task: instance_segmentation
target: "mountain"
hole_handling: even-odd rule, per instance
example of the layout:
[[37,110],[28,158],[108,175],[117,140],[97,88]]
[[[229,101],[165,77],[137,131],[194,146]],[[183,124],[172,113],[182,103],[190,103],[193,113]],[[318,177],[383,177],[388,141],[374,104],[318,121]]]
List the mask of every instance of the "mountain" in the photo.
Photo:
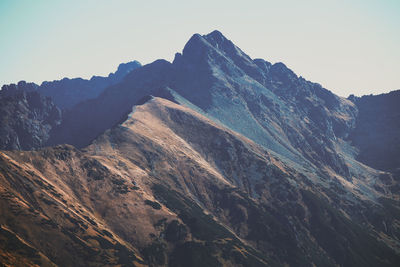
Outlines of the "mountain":
[[[52,145],[66,143],[81,147],[88,145],[94,138],[109,128],[120,122],[121,118],[130,112],[131,107],[147,95],[162,96],[169,95],[169,99],[184,105],[187,105],[229,128],[240,133],[259,144],[285,158],[288,163],[302,167],[307,166],[307,171],[325,176],[332,172],[336,173],[345,179],[351,179],[352,174],[344,158],[353,156],[344,154],[347,143],[342,142],[354,127],[358,109],[351,101],[337,96],[318,85],[298,77],[282,63],[273,64],[260,60],[252,60],[217,30],[205,36],[196,34],[188,41],[181,54],[177,54],[172,64],[166,61],[160,60],[133,71],[120,83],[107,89],[97,98],[81,103],[66,113],[64,122],[55,130],[48,144]],[[354,168],[358,175],[363,167],[358,165]]]
[[[273,64],[261,59],[252,59],[219,32],[215,31],[206,35],[194,34],[172,63],[161,59],[131,71],[120,81],[106,88],[96,97],[82,101],[63,111],[62,120],[49,130],[44,146],[48,147],[34,151],[0,151],[0,202],[3,212],[0,218],[0,261],[10,265],[87,266],[93,265],[152,266],[398,266],[400,262],[400,205],[398,163],[391,155],[397,155],[397,91],[388,95],[342,98],[322,87],[298,76],[281,62]],[[9,121],[15,120],[10,112]]]
[[64,114],[64,123],[54,130],[47,145],[53,145],[67,143],[81,148],[88,145],[91,141],[106,130],[119,123],[131,110],[136,103],[151,92],[159,90],[166,82],[169,74],[165,71],[171,63],[163,60],[159,60],[151,64],[144,66],[133,71],[120,83],[108,88],[96,98],[81,102]]
[[50,131],[62,122],[62,114],[60,109],[52,102],[50,98],[41,96],[37,91],[25,91],[19,87],[25,88],[30,87],[35,88],[35,84],[29,84],[21,82],[18,86],[14,85],[8,87],[0,91],[0,148],[10,150],[29,150],[44,146],[50,136]]
[[399,104],[400,102],[400,89],[387,94],[363,96],[364,97],[349,97],[356,105],[359,111],[359,115],[356,121],[356,126],[350,137],[352,142],[360,151],[357,159],[366,164],[377,169],[395,172],[400,175],[400,112]]
[[17,84],[4,85],[0,91],[0,108],[1,112],[0,117],[1,124],[0,131],[0,149],[13,150],[11,149],[28,150],[40,148],[47,144],[51,135],[51,131],[63,121],[63,114],[61,110],[69,109],[80,102],[97,97],[105,88],[113,85],[123,80],[126,75],[135,69],[141,67],[140,63],[136,61],[126,63],[120,64],[116,72],[111,74],[107,77],[94,76],[89,80],[85,80],[80,78],[72,79],[65,78],[58,81],[44,82],[39,86],[33,83],[28,83],[21,81]]
[[[41,95],[50,97],[57,106],[61,109],[68,109],[80,102],[89,99],[95,98],[106,88],[122,81],[128,73],[137,68],[141,67],[141,64],[137,61],[133,61],[131,62],[119,64],[117,71],[115,73],[111,73],[106,77],[94,76],[89,80],[78,78],[73,79],[65,78],[61,80],[50,81],[46,81],[39,85],[23,87],[24,83],[18,84],[19,88],[27,91],[34,90],[38,91]],[[4,84],[3,88],[7,88],[9,86]]]
[[65,78],[59,81],[43,82],[37,90],[43,95],[51,97],[58,106],[63,109],[68,109],[80,102],[89,99],[95,98],[106,88],[118,83],[123,80],[126,75],[135,69],[141,67],[141,64],[137,61],[133,61],[131,62],[119,64],[117,71],[115,73],[111,73],[106,77],[94,76],[89,80],[79,78],[71,79]]
[[[336,138],[344,138],[354,124],[356,108],[350,101],[336,96],[319,85],[304,80],[298,77],[282,63],[271,64],[261,60],[252,60],[230,41],[223,37],[220,32],[215,31],[205,36],[194,35],[189,41],[183,50],[182,55],[177,55],[174,61],[178,74],[171,87],[176,90],[179,94],[202,109],[209,115],[219,120],[223,124],[296,163],[304,165],[308,161],[320,168],[327,165],[339,174],[348,176],[348,171],[342,159],[333,153]],[[201,92],[202,96],[196,97],[197,92]]]
[[[80,151],[70,146],[60,146],[35,152],[2,152],[1,159],[3,193],[1,200],[2,206],[13,207],[2,216],[2,226],[7,235],[14,236],[33,251],[27,254],[24,246],[18,245],[18,253],[32,255],[32,261],[40,262],[41,257],[61,265],[87,266],[86,257],[90,257],[92,265],[121,264],[139,264],[181,266],[217,266],[223,265],[265,266],[281,266],[287,264],[294,266],[334,266],[338,264],[345,266],[389,266],[400,259],[396,253],[377,239],[373,218],[351,219],[357,209],[372,216],[376,212],[390,212],[374,204],[363,202],[354,194],[342,187],[343,198],[338,199],[337,192],[327,188],[313,187],[311,181],[247,138],[217,124],[196,112],[161,98],[154,98],[135,108],[126,121],[102,134],[88,147]],[[46,239],[40,238],[39,233],[46,233]],[[396,210],[388,201],[387,207]],[[388,220],[387,227],[394,227]],[[59,250],[66,245],[68,250]]]

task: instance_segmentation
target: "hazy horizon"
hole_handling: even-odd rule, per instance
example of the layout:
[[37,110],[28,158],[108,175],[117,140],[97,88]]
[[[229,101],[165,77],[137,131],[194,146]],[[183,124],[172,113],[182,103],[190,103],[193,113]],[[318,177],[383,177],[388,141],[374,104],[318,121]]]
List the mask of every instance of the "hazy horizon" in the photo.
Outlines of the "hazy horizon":
[[115,71],[119,63],[137,60],[144,65],[158,59],[172,60],[176,52],[181,52],[185,44],[194,33],[206,34],[214,30],[219,30],[252,58],[262,58],[272,63],[282,62],[300,76],[317,83],[341,96],[385,93],[400,88],[400,52],[397,46],[400,40],[400,4],[396,1],[352,1],[351,5],[343,1],[307,1],[300,3],[293,1],[249,1],[245,4],[232,1],[204,1],[200,3],[185,1],[154,2],[122,1],[89,1],[82,3],[78,1],[5,1],[0,2],[0,30],[2,34],[0,45],[0,84],[16,83],[21,80],[38,83],[65,78],[89,78],[94,75],[105,76]]

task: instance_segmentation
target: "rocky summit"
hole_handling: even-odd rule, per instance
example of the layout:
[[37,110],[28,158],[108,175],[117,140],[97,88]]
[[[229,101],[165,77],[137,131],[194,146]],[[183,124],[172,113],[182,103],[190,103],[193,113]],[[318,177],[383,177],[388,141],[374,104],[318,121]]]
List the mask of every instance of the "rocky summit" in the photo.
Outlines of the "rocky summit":
[[[52,88],[49,95],[35,84],[23,83],[4,87],[0,92],[0,203],[0,264],[15,266],[361,266],[400,266],[400,201],[399,92],[395,91],[385,95],[342,98],[317,84],[300,77],[282,63],[273,64],[262,59],[252,59],[218,30],[206,35],[194,34],[172,62],[159,60],[147,65],[122,65],[109,83],[100,85],[90,81],[90,87]],[[60,102],[64,95],[74,95],[68,102]]]

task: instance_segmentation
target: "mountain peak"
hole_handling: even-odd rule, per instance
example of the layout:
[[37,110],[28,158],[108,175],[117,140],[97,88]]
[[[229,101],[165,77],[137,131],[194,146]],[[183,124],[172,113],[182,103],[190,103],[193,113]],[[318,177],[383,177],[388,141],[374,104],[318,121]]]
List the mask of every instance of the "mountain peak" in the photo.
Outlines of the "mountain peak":
[[197,50],[196,54],[200,53],[198,50],[201,48],[222,49],[223,50],[228,47],[230,48],[234,47],[234,44],[223,35],[220,31],[216,30],[214,30],[214,31],[210,33],[205,35],[201,35],[197,33],[192,36],[189,40],[185,46],[183,50],[183,54],[187,54],[187,52],[196,52],[191,50]]
[[[227,58],[231,58],[235,62],[242,61],[246,61],[246,64],[253,64],[251,58],[238,48],[232,41],[228,39],[218,30],[215,30],[209,34],[201,35],[197,33],[193,35],[186,44],[183,50],[182,56],[188,59],[194,60],[198,62],[203,60],[206,54],[211,54],[213,58],[221,56],[221,55]],[[179,54],[175,58],[174,62],[181,57]]]
[[[204,37],[199,34],[194,34],[189,40],[184,47],[182,52],[182,56],[188,59],[190,59],[190,61],[199,61],[204,58],[204,55],[208,52],[205,52],[213,49],[211,45]],[[180,56],[176,56],[174,60],[174,63],[178,62],[181,57]]]
[[227,48],[233,49],[235,46],[232,41],[231,41],[224,36],[220,31],[216,30],[214,30],[214,31],[206,35],[203,35],[203,38],[213,46],[218,49],[223,49],[223,50]]
[[215,30],[209,34],[202,36],[208,40],[212,39],[213,40],[214,40],[219,43],[221,42],[228,41],[228,40],[220,31],[216,30]]

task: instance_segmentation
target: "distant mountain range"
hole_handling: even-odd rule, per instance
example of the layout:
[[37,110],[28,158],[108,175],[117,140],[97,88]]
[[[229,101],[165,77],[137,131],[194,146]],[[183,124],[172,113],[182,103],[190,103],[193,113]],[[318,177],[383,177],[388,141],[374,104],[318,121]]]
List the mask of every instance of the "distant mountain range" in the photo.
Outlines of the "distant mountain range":
[[342,98],[319,85],[298,76],[282,63],[272,64],[262,59],[252,59],[218,31],[205,35],[194,34],[172,62],[161,60],[142,66],[136,61],[120,65],[116,73],[88,80],[66,79],[37,85],[23,82],[3,87],[0,94],[0,205],[3,211],[0,217],[0,262],[12,265],[104,266],[108,265],[147,266],[400,266],[400,90],[384,95]]
[[122,81],[128,73],[137,68],[141,67],[140,63],[136,61],[120,64],[115,73],[110,73],[108,77],[94,76],[89,80],[79,78],[71,79],[65,78],[59,81],[43,82],[40,86],[36,84],[22,81],[17,84],[3,85],[0,94],[0,120],[1,124],[0,131],[0,149],[19,149],[28,150],[43,147],[47,142],[50,136],[50,131],[62,121],[62,110],[68,110],[78,103],[88,99],[96,98],[104,89]]
[[121,82],[128,73],[137,68],[141,67],[141,64],[137,61],[131,61],[133,62],[123,63],[119,65],[117,70],[115,73],[111,73],[106,77],[98,76],[94,76],[89,80],[78,78],[71,79],[67,78],[60,80],[50,81],[46,81],[39,85],[32,83],[21,82],[16,85],[13,84],[9,85],[4,85],[2,89],[10,91],[21,90],[28,92],[32,91],[36,91],[44,96],[50,97],[57,106],[62,109],[69,109],[78,103],[88,99],[96,98],[104,89],[120,82]]

